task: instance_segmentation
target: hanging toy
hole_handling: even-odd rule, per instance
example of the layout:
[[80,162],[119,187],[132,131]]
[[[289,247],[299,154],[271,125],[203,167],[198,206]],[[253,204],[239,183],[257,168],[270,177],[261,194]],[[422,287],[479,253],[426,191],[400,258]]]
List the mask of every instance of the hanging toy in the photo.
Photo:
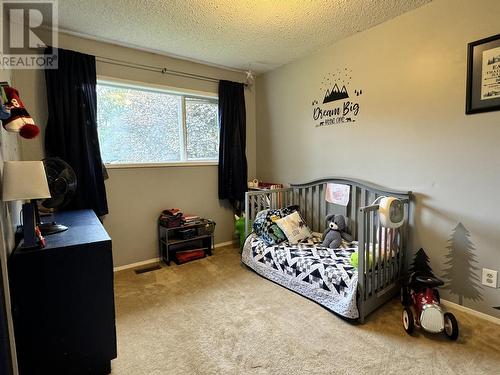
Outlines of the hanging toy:
[[38,135],[40,131],[37,125],[35,125],[33,120],[29,114],[20,98],[17,90],[11,87],[3,87],[7,99],[6,107],[10,110],[10,117],[2,120],[3,126],[8,132],[18,132],[21,137],[28,139],[34,138]]
[[4,120],[9,118],[11,114],[9,108],[7,108],[7,104],[8,100],[3,87],[0,87],[0,120]]

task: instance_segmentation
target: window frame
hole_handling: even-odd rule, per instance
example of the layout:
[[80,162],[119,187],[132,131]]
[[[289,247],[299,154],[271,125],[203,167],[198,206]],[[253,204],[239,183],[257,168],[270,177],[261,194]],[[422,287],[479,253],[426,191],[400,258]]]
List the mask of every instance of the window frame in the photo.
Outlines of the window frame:
[[190,97],[207,99],[211,99],[218,102],[218,94],[209,92],[189,89],[184,89],[163,85],[117,78],[101,75],[97,75],[97,85],[101,84],[118,87],[129,88],[147,91],[158,92],[167,94],[180,96],[181,100],[181,114],[179,122],[181,135],[181,154],[182,160],[178,161],[156,163],[152,162],[144,163],[103,163],[107,169],[149,168],[180,167],[216,166],[220,163],[218,159],[209,159],[187,160],[187,147],[186,107],[185,101],[186,97]]

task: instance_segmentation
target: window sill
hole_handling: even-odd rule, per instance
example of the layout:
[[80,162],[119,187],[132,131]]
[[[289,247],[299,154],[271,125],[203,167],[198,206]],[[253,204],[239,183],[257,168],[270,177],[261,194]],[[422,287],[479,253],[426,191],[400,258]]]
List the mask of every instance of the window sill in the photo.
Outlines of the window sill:
[[122,169],[143,168],[154,168],[177,167],[189,167],[212,166],[217,166],[219,161],[194,161],[190,162],[183,162],[161,163],[135,163],[105,164],[106,169]]

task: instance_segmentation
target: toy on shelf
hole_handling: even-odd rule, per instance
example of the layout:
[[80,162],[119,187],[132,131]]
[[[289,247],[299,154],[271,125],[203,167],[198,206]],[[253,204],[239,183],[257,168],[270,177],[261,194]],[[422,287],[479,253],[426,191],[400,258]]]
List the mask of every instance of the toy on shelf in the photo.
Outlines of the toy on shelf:
[[449,312],[445,312],[440,305],[440,299],[438,287],[444,285],[443,281],[435,277],[429,264],[429,259],[424,250],[420,249],[416,254],[410,272],[410,277],[407,285],[403,285],[401,293],[401,298],[403,306],[402,317],[402,323],[406,333],[411,334],[414,330],[415,326],[419,327],[430,333],[439,333],[444,332],[447,337],[451,340],[457,340],[459,333],[458,322],[453,314]]

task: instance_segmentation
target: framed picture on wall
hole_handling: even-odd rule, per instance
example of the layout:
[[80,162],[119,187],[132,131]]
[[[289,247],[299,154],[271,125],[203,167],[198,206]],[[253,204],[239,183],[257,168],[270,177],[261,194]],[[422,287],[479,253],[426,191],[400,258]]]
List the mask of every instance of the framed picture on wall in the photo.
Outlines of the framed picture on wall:
[[467,67],[466,114],[470,114],[483,112],[500,110],[500,34],[486,38],[468,44]]

